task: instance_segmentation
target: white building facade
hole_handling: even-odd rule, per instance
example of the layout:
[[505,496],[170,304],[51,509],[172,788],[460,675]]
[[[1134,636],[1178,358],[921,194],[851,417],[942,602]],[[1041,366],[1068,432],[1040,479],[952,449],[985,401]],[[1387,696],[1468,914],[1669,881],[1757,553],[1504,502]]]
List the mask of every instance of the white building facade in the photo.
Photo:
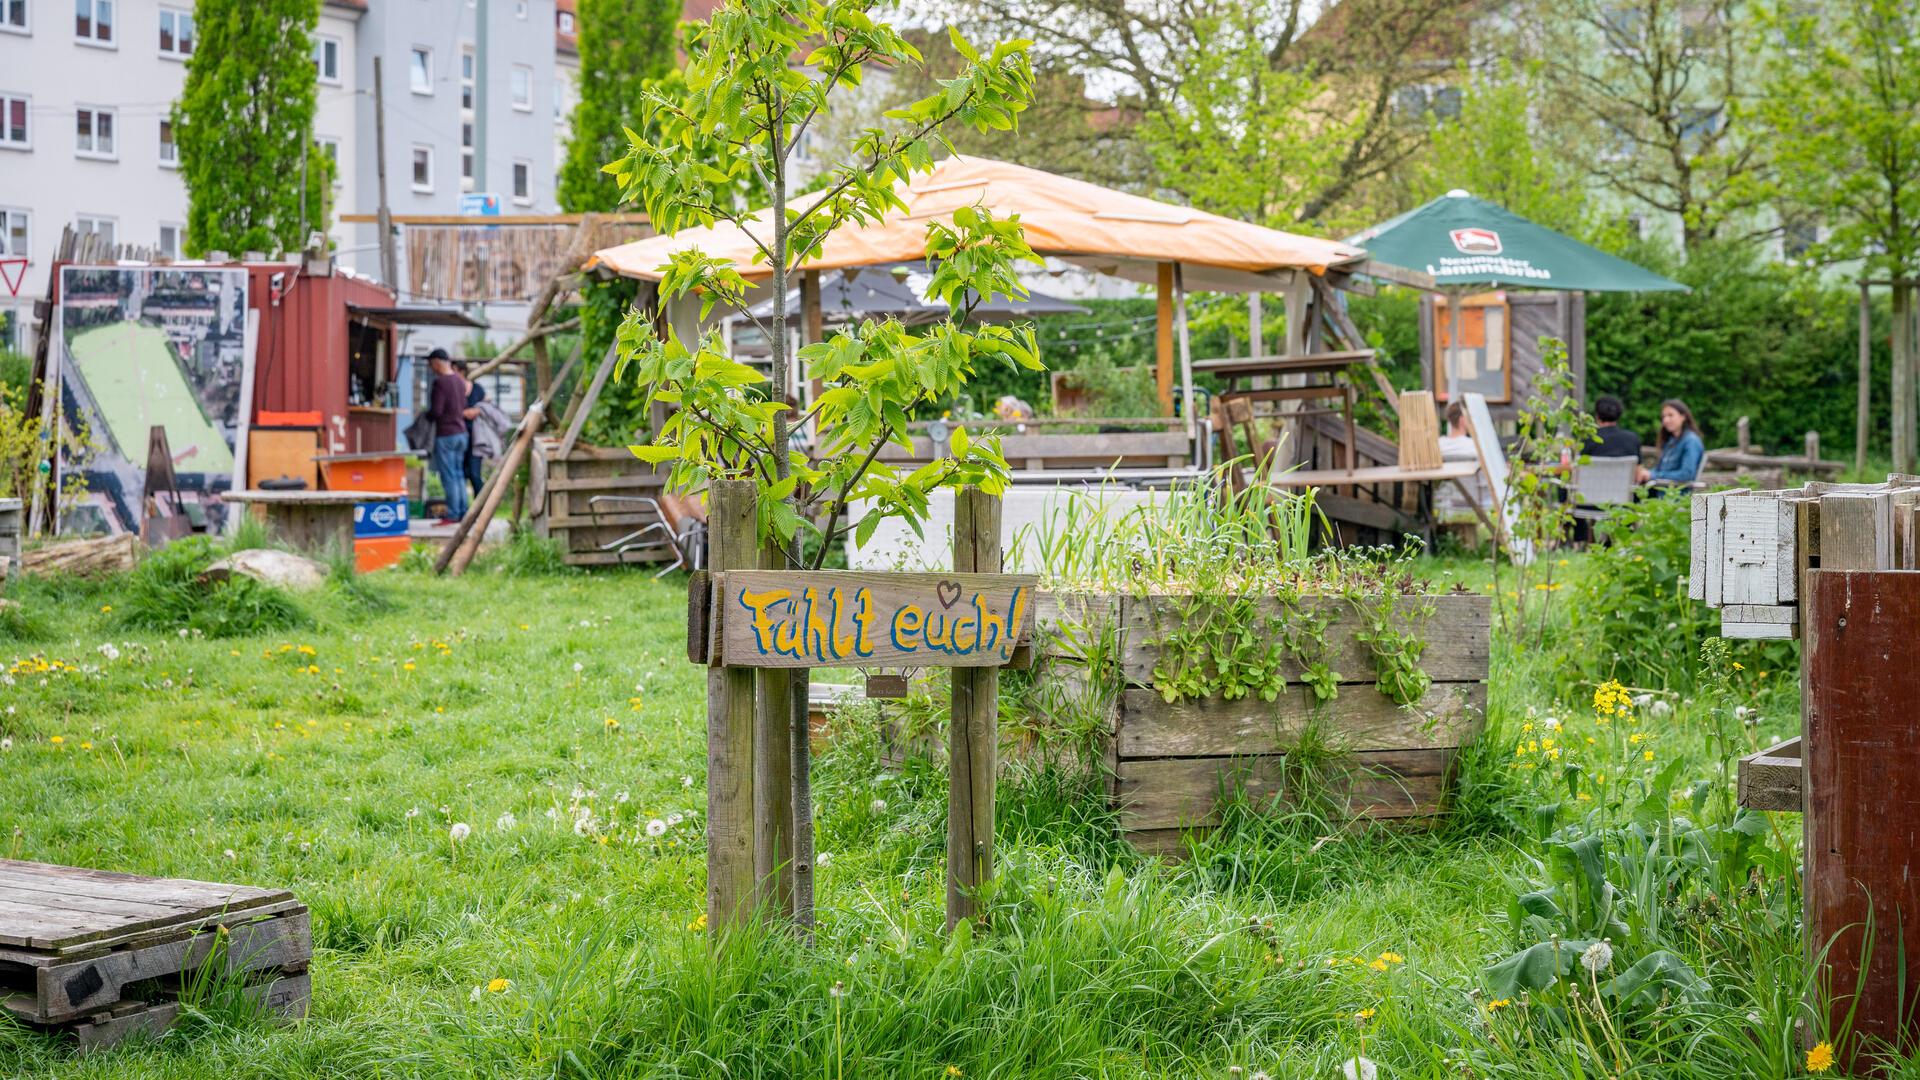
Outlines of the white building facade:
[[[337,167],[330,212],[332,240],[346,266],[379,276],[378,236],[372,225],[339,225],[340,215],[375,212],[378,203],[372,58],[382,57],[386,120],[387,193],[394,214],[459,214],[466,192],[497,193],[502,214],[554,213],[557,160],[564,146],[555,133],[567,105],[555,57],[572,42],[558,37],[556,0],[324,0],[312,44],[317,80],[314,151],[334,156]],[[28,258],[17,298],[0,285],[0,348],[27,349],[32,302],[44,294],[62,228],[71,226],[175,258],[182,254],[188,201],[168,120],[199,38],[192,0],[0,0],[0,259]]]

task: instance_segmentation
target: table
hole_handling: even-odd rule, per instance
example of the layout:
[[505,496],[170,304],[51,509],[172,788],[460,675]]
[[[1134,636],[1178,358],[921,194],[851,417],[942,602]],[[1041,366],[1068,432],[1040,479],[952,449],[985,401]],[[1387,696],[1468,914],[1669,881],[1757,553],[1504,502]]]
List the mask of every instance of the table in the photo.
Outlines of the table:
[[334,547],[343,552],[354,551],[354,507],[360,503],[387,501],[406,498],[403,491],[384,492],[245,489],[225,492],[221,497],[225,501],[250,506],[255,518],[264,522],[275,536],[305,551],[318,552]]

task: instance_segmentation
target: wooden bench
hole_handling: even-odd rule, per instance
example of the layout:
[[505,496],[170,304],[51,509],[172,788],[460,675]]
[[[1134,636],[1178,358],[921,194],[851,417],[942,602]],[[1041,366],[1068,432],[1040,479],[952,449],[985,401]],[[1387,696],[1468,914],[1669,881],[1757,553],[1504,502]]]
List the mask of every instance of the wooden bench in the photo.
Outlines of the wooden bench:
[[362,503],[387,501],[406,498],[405,492],[285,490],[247,490],[226,491],[221,497],[225,501],[248,506],[257,519],[263,521],[274,536],[304,551],[319,552],[332,547],[343,552],[354,551],[354,507]]
[[178,1016],[180,994],[198,975],[215,974],[244,979],[246,992],[285,1017],[304,1017],[310,993],[308,966],[312,951],[308,910],[287,891],[182,879],[161,878],[0,859],[0,1009],[32,1027],[75,1036],[83,1049],[115,1042],[134,1033],[163,1031]]

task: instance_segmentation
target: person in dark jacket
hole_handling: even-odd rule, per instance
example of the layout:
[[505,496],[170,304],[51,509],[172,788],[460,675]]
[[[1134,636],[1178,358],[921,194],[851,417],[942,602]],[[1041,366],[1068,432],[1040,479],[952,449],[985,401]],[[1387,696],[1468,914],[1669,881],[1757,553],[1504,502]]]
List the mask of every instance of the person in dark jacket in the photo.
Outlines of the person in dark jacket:
[[456,363],[456,369],[468,387],[462,416],[466,419],[469,438],[468,451],[465,461],[466,478],[474,498],[479,496],[483,482],[483,461],[475,451],[473,422],[479,411],[478,406],[486,397],[485,390],[468,376],[469,364],[466,360]]
[[448,518],[442,519],[442,524],[454,524],[465,515],[469,502],[466,467],[469,439],[466,415],[467,383],[455,369],[445,349],[434,349],[427,358],[433,375],[428,413],[434,420],[436,437],[432,453],[434,468],[445,492]]
[[1641,439],[1637,433],[1620,426],[1619,422],[1624,412],[1624,405],[1617,396],[1603,395],[1595,402],[1594,413],[1597,423],[1596,433],[1588,442],[1584,449],[1586,456],[1594,458],[1639,458],[1641,450]]

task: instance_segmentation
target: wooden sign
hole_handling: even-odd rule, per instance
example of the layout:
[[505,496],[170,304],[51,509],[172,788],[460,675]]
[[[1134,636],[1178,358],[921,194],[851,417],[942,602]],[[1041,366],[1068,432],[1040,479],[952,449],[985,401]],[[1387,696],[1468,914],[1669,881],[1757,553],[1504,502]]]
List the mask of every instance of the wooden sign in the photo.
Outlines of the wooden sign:
[[877,573],[846,571],[729,570],[715,575],[713,618],[720,665],[739,667],[992,667],[1009,665],[1031,634],[1037,578],[1030,575],[950,573]]

